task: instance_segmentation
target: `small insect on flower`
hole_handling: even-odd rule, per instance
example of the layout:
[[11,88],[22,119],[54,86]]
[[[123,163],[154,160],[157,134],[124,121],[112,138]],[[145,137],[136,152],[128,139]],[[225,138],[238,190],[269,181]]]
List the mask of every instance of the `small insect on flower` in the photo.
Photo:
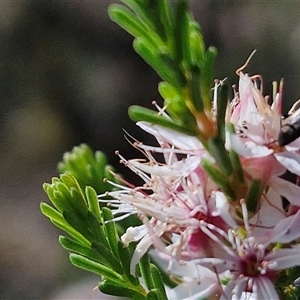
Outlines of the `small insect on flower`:
[[300,100],[296,101],[288,113],[288,116],[284,119],[283,119],[281,128],[278,136],[278,140],[279,146],[284,146],[292,142],[297,139],[300,135]]

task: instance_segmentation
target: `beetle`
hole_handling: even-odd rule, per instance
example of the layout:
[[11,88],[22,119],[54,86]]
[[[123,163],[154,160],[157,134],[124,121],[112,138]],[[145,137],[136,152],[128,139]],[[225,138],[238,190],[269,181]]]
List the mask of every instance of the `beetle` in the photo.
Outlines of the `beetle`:
[[300,100],[296,101],[288,113],[288,116],[282,120],[282,123],[280,131],[278,135],[278,145],[282,147],[292,142],[297,139],[300,135]]

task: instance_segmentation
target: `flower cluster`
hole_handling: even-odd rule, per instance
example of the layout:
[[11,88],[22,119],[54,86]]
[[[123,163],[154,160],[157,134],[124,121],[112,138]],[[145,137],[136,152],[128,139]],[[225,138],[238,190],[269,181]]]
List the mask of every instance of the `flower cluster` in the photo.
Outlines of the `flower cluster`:
[[[116,175],[107,164],[105,156],[100,152],[93,153],[88,146],[82,145],[65,154],[59,166],[61,176],[44,185],[44,189],[53,205],[41,203],[41,211],[56,226],[69,235],[59,239],[62,246],[70,252],[70,261],[76,266],[100,275],[99,289],[107,294],[141,300],[256,299],[298,299],[300,295],[300,185],[300,100],[293,105],[287,117],[282,117],[283,79],[274,88],[272,97],[264,96],[262,78],[257,75],[251,77],[244,72],[254,52],[243,66],[237,70],[239,85],[233,87],[233,98],[230,102],[226,81],[214,80],[214,66],[217,50],[213,47],[206,47],[200,28],[189,9],[188,0],[158,1],[122,0],[120,4],[112,4],[109,8],[109,17],[134,37],[133,48],[162,79],[157,88],[164,101],[163,108],[154,103],[157,111],[134,105],[129,108],[129,116],[142,129],[156,138],[157,145],[146,145],[128,136],[130,143],[144,155],[143,159],[127,159],[117,152],[121,162],[135,173],[143,183],[135,185]],[[121,226],[115,226],[115,221],[123,220]],[[162,276],[157,266],[166,273]],[[154,264],[150,262],[148,252]]]
[[[229,155],[235,155],[239,169],[227,175],[221,172],[216,158],[209,147],[196,137],[175,131],[153,123],[141,121],[136,124],[157,139],[158,146],[148,146],[135,140],[132,144],[144,154],[145,160],[135,159],[127,160],[118,153],[122,162],[143,180],[144,184],[136,187],[124,180],[122,185],[111,182],[117,189],[99,196],[100,202],[109,202],[116,221],[136,213],[143,225],[128,228],[122,239],[125,246],[132,242],[137,243],[131,263],[131,273],[135,274],[136,265],[144,254],[151,249],[152,257],[171,275],[177,278],[179,285],[168,292],[169,299],[279,299],[278,292],[274,287],[280,271],[300,264],[300,246],[297,242],[300,236],[300,186],[282,178],[286,171],[300,177],[300,139],[296,139],[291,143],[284,145],[278,141],[282,126],[281,108],[282,104],[282,81],[272,103],[268,103],[270,99],[262,95],[262,84],[258,77],[251,77],[239,71],[239,80],[238,91],[234,89],[234,98],[227,106],[225,116],[225,133],[224,146]],[[213,123],[217,128],[216,103],[209,114]],[[159,115],[168,118],[164,110],[158,107]],[[216,100],[220,83],[216,83],[214,94]],[[208,172],[207,165],[212,172]]]

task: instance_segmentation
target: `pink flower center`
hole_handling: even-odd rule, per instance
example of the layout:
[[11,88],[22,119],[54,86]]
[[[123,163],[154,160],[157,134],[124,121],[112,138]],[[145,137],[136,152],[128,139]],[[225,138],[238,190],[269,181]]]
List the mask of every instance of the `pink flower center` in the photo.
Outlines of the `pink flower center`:
[[256,255],[252,254],[251,255],[247,255],[241,260],[240,265],[240,269],[242,274],[248,277],[252,277],[260,275],[260,270],[261,262],[258,261]]

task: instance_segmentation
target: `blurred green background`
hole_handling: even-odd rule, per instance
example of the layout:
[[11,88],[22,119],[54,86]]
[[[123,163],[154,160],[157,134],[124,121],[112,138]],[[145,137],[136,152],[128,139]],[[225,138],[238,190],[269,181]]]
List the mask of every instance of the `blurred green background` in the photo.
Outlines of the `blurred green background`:
[[[115,1],[67,1],[39,1],[35,0],[7,1],[1,0],[0,5],[0,168],[0,299],[91,299],[92,290],[97,284],[97,277],[88,277],[83,285],[77,282],[89,274],[72,267],[68,260],[68,254],[59,245],[57,239],[59,232],[39,211],[39,201],[48,201],[41,188],[43,182],[57,175],[56,166],[64,152],[83,142],[87,143],[95,149],[104,151],[108,156],[110,162],[119,172],[128,174],[119,164],[114,152],[118,148],[125,157],[130,158],[136,156],[124,138],[123,128],[137,138],[144,141],[149,139],[127,118],[127,109],[130,104],[138,104],[151,107],[151,101],[155,99],[161,103],[157,90],[158,76],[133,52],[131,44],[133,38],[108,19],[107,6]],[[228,77],[229,85],[237,82],[236,69],[243,64],[253,49],[258,49],[247,70],[251,74],[261,74],[264,78],[264,94],[272,94],[271,81],[285,77],[284,102],[285,112],[300,94],[300,1],[190,1],[196,18],[201,25],[207,45],[215,45],[219,52],[216,67],[216,78]],[[105,299],[95,292],[94,299]]]

